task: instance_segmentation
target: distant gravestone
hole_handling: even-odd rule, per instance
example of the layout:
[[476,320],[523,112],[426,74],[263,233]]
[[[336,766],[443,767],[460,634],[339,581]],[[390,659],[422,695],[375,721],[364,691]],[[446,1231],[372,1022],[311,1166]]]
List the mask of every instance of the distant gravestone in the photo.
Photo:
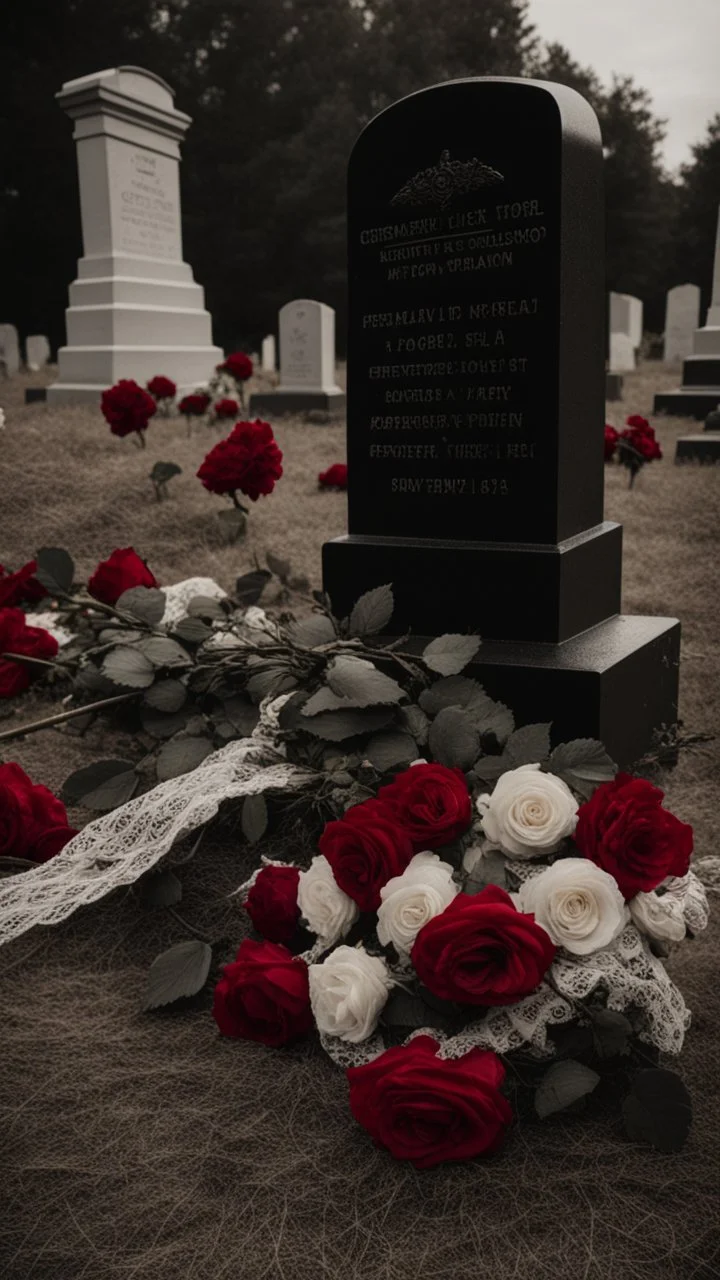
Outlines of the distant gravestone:
[[633,371],[636,367],[635,350],[628,334],[623,332],[610,332],[610,370],[614,373],[623,373]]
[[649,749],[657,726],[676,721],[679,624],[673,619],[620,617],[621,529],[603,520],[606,316],[604,293],[602,150],[599,124],[590,106],[573,90],[544,81],[494,78],[448,82],[416,93],[383,111],[364,129],[351,154],[348,177],[348,534],[323,547],[323,583],[337,616],[346,617],[360,594],[391,583],[395,603],[391,634],[411,636],[413,645],[442,632],[479,633],[484,641],[471,670],[492,696],[512,705],[522,722],[551,721],[557,738],[600,736],[615,759],[628,763]]
[[687,358],[692,352],[693,333],[697,329],[699,321],[701,290],[696,284],[685,284],[676,286],[668,291],[666,301],[663,359],[666,364]]
[[643,335],[643,304],[641,300],[631,295],[626,295],[628,299],[630,312],[629,318],[630,322],[629,329],[629,335],[636,353],[641,347]]
[[654,412],[664,412],[683,417],[692,417],[703,422],[720,401],[720,213],[719,209],[714,261],[711,302],[704,327],[694,329],[691,353],[684,358],[682,384],[680,388],[674,391],[656,394],[654,401]]
[[17,328],[11,324],[0,324],[0,372],[6,377],[14,376],[19,371],[20,363],[20,354]]
[[40,370],[50,361],[51,351],[49,341],[45,335],[29,335],[26,340],[26,362],[28,370],[35,372]]
[[[630,295],[611,292],[609,312],[610,342],[610,369],[619,372],[630,371],[636,367],[636,357],[642,342],[643,328],[643,305],[640,299]],[[625,363],[613,363],[613,338],[624,334],[629,340],[629,348],[632,352],[632,363],[628,363],[629,358],[626,354],[628,346],[621,343],[616,348],[616,361]]]
[[263,372],[276,372],[276,349],[275,338],[273,334],[269,334],[263,339],[262,344],[261,364]]
[[318,301],[305,299],[289,302],[279,312],[280,364],[280,382],[276,391],[256,393],[251,397],[250,411],[280,414],[322,410],[331,412],[343,409],[345,405],[345,395],[335,381],[335,314],[332,308]]

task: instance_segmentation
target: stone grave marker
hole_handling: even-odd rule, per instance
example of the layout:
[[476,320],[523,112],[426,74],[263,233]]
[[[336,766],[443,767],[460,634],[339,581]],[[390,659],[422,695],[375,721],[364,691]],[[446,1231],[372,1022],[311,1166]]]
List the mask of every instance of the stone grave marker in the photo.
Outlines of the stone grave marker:
[[635,351],[629,334],[622,332],[611,332],[610,337],[610,371],[616,373],[632,372],[636,367]]
[[25,342],[27,368],[31,371],[36,372],[42,369],[50,360],[51,352],[49,341],[45,335],[29,335]]
[[11,324],[0,324],[0,374],[6,377],[11,377],[18,373],[20,365],[20,354],[17,328]]
[[344,409],[345,395],[335,381],[335,314],[332,308],[318,301],[303,299],[286,303],[279,312],[280,376],[279,386],[275,391],[255,393],[251,398],[249,412],[273,414],[298,413],[314,410],[334,412]]
[[621,618],[620,610],[621,528],[603,520],[603,446],[606,330],[604,291],[602,153],[598,120],[584,99],[563,85],[490,77],[451,82],[418,92],[386,109],[361,134],[350,159],[348,190],[349,289],[348,388],[349,533],[323,548],[324,583],[337,614],[344,617],[362,592],[392,582],[396,604],[392,632],[420,637],[473,630],[485,638],[473,670],[491,695],[512,705],[524,722],[553,720],[555,737],[599,736],[626,765],[648,748],[656,726],[676,720],[679,625],[674,619]]
[[276,372],[276,349],[275,338],[273,334],[269,334],[263,339],[262,344],[261,364],[263,372]]
[[56,98],[75,124],[84,254],[78,265],[78,278],[70,287],[70,305],[67,311],[67,345],[58,352],[59,379],[48,391],[49,402],[97,401],[103,389],[125,377],[144,385],[155,373],[173,378],[181,394],[207,381],[224,353],[212,344],[211,319],[204,307],[204,294],[182,256],[179,180],[179,145],[192,119],[175,108],[171,88],[159,77],[140,68],[121,66],[67,82]]
[[700,288],[693,284],[682,284],[670,289],[666,296],[666,305],[663,356],[664,363],[670,363],[687,358],[692,352],[693,332],[698,328],[700,308]]
[[[714,260],[711,304],[708,310],[705,326],[696,329],[693,334],[691,352],[683,361],[682,385],[678,390],[656,394],[654,398],[654,412],[666,412],[677,416],[694,418],[703,422],[720,401],[720,213],[719,209]],[[718,458],[720,461],[720,440],[718,440]]]

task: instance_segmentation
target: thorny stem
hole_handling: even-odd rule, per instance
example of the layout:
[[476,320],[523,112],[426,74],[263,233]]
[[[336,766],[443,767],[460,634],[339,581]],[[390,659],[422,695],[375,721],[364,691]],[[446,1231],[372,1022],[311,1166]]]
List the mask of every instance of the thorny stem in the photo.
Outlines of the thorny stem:
[[7,741],[56,725],[77,717],[103,709],[110,706],[126,702],[137,696],[137,690],[130,693],[118,695],[60,713],[26,725],[0,732],[0,742]]
[[54,662],[38,658],[30,655],[20,654],[12,652],[4,652],[0,657],[22,662],[27,662],[50,668],[58,672],[71,678],[71,673],[59,664]]
[[185,929],[196,937],[200,941],[205,943],[211,947],[213,944],[212,939],[203,934],[194,926],[184,919],[176,909],[170,905],[165,908],[173,918]]

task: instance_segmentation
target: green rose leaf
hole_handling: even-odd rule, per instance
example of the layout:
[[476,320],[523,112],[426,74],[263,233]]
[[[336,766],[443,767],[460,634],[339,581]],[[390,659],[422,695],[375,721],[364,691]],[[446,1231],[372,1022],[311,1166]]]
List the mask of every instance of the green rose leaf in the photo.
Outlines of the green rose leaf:
[[430,642],[423,651],[423,660],[430,669],[448,677],[461,672],[476,655],[480,646],[480,637],[455,634],[446,634]]
[[362,595],[353,607],[348,622],[348,634],[352,637],[363,637],[381,632],[390,622],[394,608],[394,598],[390,583],[373,589]]
[[139,782],[139,778],[131,761],[118,759],[109,759],[95,762],[74,772],[65,780],[61,792],[61,797],[66,804],[81,804],[85,807],[101,811],[107,811],[127,802],[134,794]]
[[159,871],[150,873],[139,880],[139,891],[141,902],[146,906],[156,908],[162,908],[175,905],[182,900],[182,886],[180,881],[171,869],[166,868]]
[[692,1104],[688,1090],[678,1075],[664,1068],[648,1068],[639,1071],[634,1078],[630,1091],[623,1102],[622,1110],[626,1131],[632,1141],[648,1143],[661,1152],[670,1153],[681,1150],[687,1138],[692,1122]]
[[180,620],[173,629],[173,635],[187,643],[198,645],[204,642],[213,634],[212,629],[201,618],[188,616]]
[[155,958],[149,970],[145,994],[142,1005],[143,1010],[149,1010],[171,1004],[180,999],[194,996],[203,988],[208,976],[212,959],[212,949],[207,943],[194,939],[175,945]]
[[363,754],[380,773],[409,764],[419,756],[417,745],[414,738],[407,733],[396,729],[387,729],[374,734],[370,739],[365,748]]
[[600,784],[611,780],[617,772],[617,766],[611,759],[602,743],[593,739],[578,739],[558,745],[551,754],[547,767],[549,771],[563,778],[566,783],[588,799]]
[[338,657],[331,662],[326,674],[327,683],[334,694],[345,699],[345,705],[363,707],[398,702],[404,695],[402,688],[395,680],[381,672],[370,662],[363,659],[351,657]]
[[155,672],[152,662],[140,649],[119,645],[107,654],[102,664],[102,673],[116,685],[139,689],[147,688],[154,682]]
[[199,618],[206,621],[223,620],[226,615],[220,601],[212,597],[199,595],[191,599],[187,607],[188,616],[192,618]]
[[261,839],[267,830],[268,822],[268,809],[264,795],[260,793],[253,795],[248,795],[245,799],[242,807],[241,826],[243,833],[248,841],[254,845]]
[[564,1109],[591,1093],[600,1081],[600,1076],[590,1068],[572,1059],[566,1059],[552,1065],[544,1075],[535,1093],[535,1109],[541,1119]]
[[394,711],[393,707],[376,707],[335,710],[329,710],[313,716],[298,715],[296,722],[297,727],[319,738],[329,741],[343,741],[348,738],[374,732],[385,727],[393,719]]
[[258,602],[266,585],[273,575],[267,570],[257,570],[241,576],[236,580],[235,595],[239,604],[244,607],[250,607]]
[[308,648],[313,648],[331,643],[336,639],[335,629],[330,618],[323,614],[312,614],[312,616],[293,623],[290,628],[290,637],[295,643]]
[[503,755],[483,756],[476,760],[472,772],[479,781],[489,784],[494,782],[504,773],[515,766],[507,755]]
[[159,636],[146,638],[138,647],[138,651],[145,656],[154,667],[186,667],[192,665],[192,661],[186,649],[168,637]]
[[435,681],[429,688],[423,690],[418,700],[421,708],[431,717],[435,715],[446,707],[451,706],[467,707],[474,699],[487,696],[482,686],[474,679],[460,675],[451,675]]
[[166,597],[164,592],[156,588],[150,588],[143,586],[138,586],[129,589],[121,594],[117,602],[116,606],[119,611],[130,614],[133,618],[144,623],[149,626],[156,626],[162,620],[166,605]]
[[261,698],[271,694],[279,694],[294,689],[297,683],[297,678],[290,673],[285,665],[268,661],[261,661],[257,663],[258,668],[247,682],[247,690],[252,696]]
[[474,865],[465,886],[465,892],[472,895],[480,892],[489,885],[494,885],[507,890],[507,866],[505,858],[499,850],[489,850],[484,852]]
[[480,749],[480,738],[470,715],[459,707],[449,706],[440,711],[430,726],[429,733],[429,747],[434,760],[449,767],[458,767],[465,771],[469,770],[478,756]]
[[160,739],[170,738],[187,727],[189,713],[189,708],[182,708],[178,711],[167,713],[148,707],[143,707],[141,711],[141,720],[144,731],[154,737]]
[[599,1057],[603,1059],[628,1053],[633,1030],[631,1023],[621,1012],[605,1008],[604,1009],[588,1010],[592,1025],[593,1041],[595,1049]]
[[224,714],[239,736],[246,737],[251,735],[259,722],[259,708],[248,698],[242,694],[237,694],[226,699],[223,704]]
[[173,679],[157,680],[147,691],[144,696],[144,701],[147,705],[160,712],[169,713],[177,712],[185,703],[187,696],[186,688],[180,680]]
[[73,585],[74,573],[74,562],[68,552],[61,548],[47,547],[41,549],[34,554],[37,566],[35,576],[51,595],[63,595],[69,593]]
[[284,583],[288,577],[291,571],[291,566],[290,562],[277,556],[270,552],[266,552],[266,560],[269,570]]
[[550,724],[537,723],[525,726],[512,733],[505,746],[505,750],[512,763],[510,768],[516,768],[526,764],[541,763],[547,759],[550,754]]
[[410,734],[419,746],[425,745],[428,741],[429,729],[429,719],[419,705],[411,704],[400,708],[399,722],[403,730]]
[[165,484],[176,475],[182,474],[182,468],[177,464],[173,462],[167,462],[159,461],[154,464],[149,477],[154,485],[161,485]]
[[177,737],[164,744],[158,755],[156,768],[158,780],[162,782],[192,771],[206,759],[213,750],[213,744],[209,739],[200,737]]

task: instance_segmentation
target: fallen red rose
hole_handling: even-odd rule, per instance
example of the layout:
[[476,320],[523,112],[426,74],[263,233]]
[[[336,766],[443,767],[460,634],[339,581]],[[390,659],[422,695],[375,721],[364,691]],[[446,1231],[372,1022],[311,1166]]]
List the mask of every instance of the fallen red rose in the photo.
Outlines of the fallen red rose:
[[147,384],[147,391],[157,400],[173,399],[176,394],[177,390],[176,383],[167,377],[160,375],[155,375]]
[[471,799],[463,773],[459,768],[449,768],[440,764],[416,764],[396,776],[394,781],[379,790],[378,797],[382,804],[392,810],[399,824],[409,832],[415,851],[432,850],[452,842],[468,828],[472,819]]
[[182,398],[178,405],[179,412],[188,417],[193,416],[202,416],[206,411],[211,401],[211,397],[204,393],[199,393],[195,394],[189,394]]
[[101,402],[101,410],[109,425],[113,434],[123,437],[136,432],[140,433],[146,430],[150,419],[156,412],[157,407],[154,398],[133,380],[120,380],[116,385],[102,393]]
[[13,573],[8,571],[0,564],[0,608],[15,606],[23,602],[33,603],[45,597],[48,593],[39,581],[34,576],[37,570],[37,564],[34,560],[29,562],[20,569]]
[[65,805],[47,788],[33,782],[17,763],[0,764],[0,856],[25,858],[39,863],[47,861],[58,853],[77,832],[68,825]]
[[430,1036],[422,1035],[402,1046],[390,1048],[367,1064],[347,1069],[352,1114],[378,1145],[387,1149],[393,1157],[411,1161],[417,1169],[430,1168],[444,1161],[466,1159],[495,1151],[501,1144],[512,1121],[512,1108],[500,1090],[506,1070],[495,1052],[475,1047],[459,1058],[442,1059],[438,1056],[439,1044]]
[[329,488],[335,488],[343,490],[347,489],[348,475],[348,469],[346,464],[337,463],[332,465],[325,471],[318,475],[318,482],[320,487]]
[[300,917],[297,899],[300,871],[298,867],[269,865],[261,869],[246,899],[245,906],[254,927],[267,940],[288,945],[295,933]]
[[99,563],[88,582],[88,590],[90,594],[103,603],[114,605],[125,591],[138,586],[151,587],[159,587],[158,582],[143,560],[137,554],[132,547],[114,550],[107,559]]
[[224,361],[216,366],[216,371],[227,373],[237,381],[246,381],[252,376],[253,370],[253,362],[244,352],[238,351],[227,356]]
[[221,1033],[226,1036],[246,1038],[275,1048],[307,1033],[313,1024],[309,995],[308,967],[303,959],[293,957],[285,947],[272,942],[246,940],[240,945],[235,961],[225,966],[214,993],[213,1015]]
[[357,904],[361,911],[375,911],[380,905],[380,890],[391,878],[401,875],[410,862],[414,852],[411,839],[392,812],[375,799],[348,808],[341,819],[328,822],[318,842],[319,849],[330,864],[337,884]]
[[3,655],[16,654],[48,662],[58,654],[58,641],[43,629],[27,625],[25,612],[17,608],[1,608],[0,613],[0,698],[14,697],[28,688],[32,680],[44,673],[41,663],[16,661]]
[[236,424],[230,436],[220,442],[208,453],[197,473],[206,489],[217,494],[232,494],[239,490],[255,502],[260,495],[269,495],[273,490],[276,482],[282,475],[282,454],[276,443],[270,423],[259,420],[253,422],[243,421]]

